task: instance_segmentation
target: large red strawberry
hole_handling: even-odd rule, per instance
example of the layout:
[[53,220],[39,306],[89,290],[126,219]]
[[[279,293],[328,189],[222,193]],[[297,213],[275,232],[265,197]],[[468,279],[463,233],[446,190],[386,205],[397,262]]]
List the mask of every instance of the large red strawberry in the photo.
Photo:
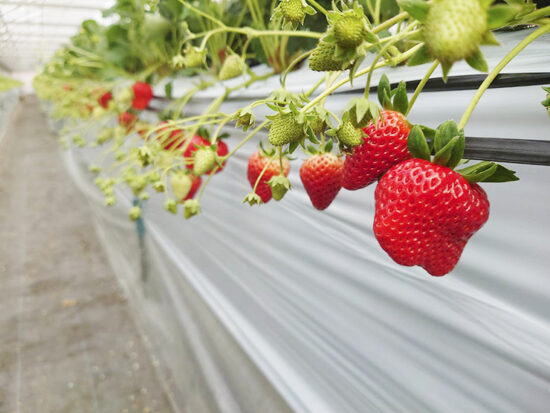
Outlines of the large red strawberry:
[[113,97],[111,92],[105,92],[99,97],[98,101],[99,105],[106,109],[108,109],[109,102],[111,101]]
[[[265,156],[261,151],[257,151],[250,156],[248,163],[247,175],[250,184],[253,189],[260,175],[268,163],[269,163],[256,188],[256,193],[262,200],[265,204],[272,199],[272,190],[268,183],[273,176],[278,176],[280,173],[280,163],[278,159],[274,159],[270,164],[270,156]],[[285,157],[283,160],[283,172],[285,176],[288,176],[290,169],[290,165],[289,160]]]
[[202,181],[201,177],[199,176],[195,176],[191,175],[193,178],[192,184],[190,189],[187,195],[182,201],[188,200],[193,198],[197,192],[201,185]]
[[300,177],[306,191],[314,207],[319,210],[324,210],[330,205],[337,195],[342,186],[343,160],[332,153],[316,154],[307,159],[302,165],[300,169]]
[[376,125],[371,121],[364,130],[366,135],[363,143],[355,147],[352,154],[346,156],[343,175],[343,188],[350,190],[356,190],[365,187],[374,182],[390,168],[400,162],[411,157],[407,147],[407,138],[410,131],[410,127],[405,117],[400,112],[385,110],[380,113],[380,117]]
[[132,87],[134,93],[134,97],[132,103],[132,108],[136,110],[142,110],[146,109],[150,101],[153,97],[153,92],[151,87],[149,84],[142,82],[136,82]]
[[394,166],[382,177],[375,191],[375,203],[374,234],[383,249],[399,264],[407,266],[419,265],[432,275],[439,276],[449,273],[456,265],[469,238],[484,225],[489,216],[489,202],[483,189],[477,183],[470,183],[460,174],[447,167],[434,164],[424,159],[411,159]]
[[[217,153],[218,157],[222,157],[227,155],[229,153],[229,149],[227,145],[224,141],[220,140],[217,143]],[[217,170],[216,173],[217,173],[221,172],[224,168],[227,162],[226,160]]]
[[[189,161],[192,161],[195,153],[199,147],[204,146],[210,146],[210,142],[206,139],[198,135],[194,135],[190,142],[186,141],[181,146],[187,146],[183,154],[184,158]],[[185,166],[191,170],[195,167],[193,162],[190,162]]]

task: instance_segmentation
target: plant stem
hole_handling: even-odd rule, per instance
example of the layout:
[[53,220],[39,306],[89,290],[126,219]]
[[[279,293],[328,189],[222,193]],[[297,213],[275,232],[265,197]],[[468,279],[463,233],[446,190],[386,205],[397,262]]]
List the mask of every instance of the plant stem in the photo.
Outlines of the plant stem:
[[[349,77],[346,78],[335,84],[331,87],[326,89],[323,93],[319,95],[305,106],[301,110],[302,113],[306,112],[310,108],[331,94],[336,90],[350,81]],[[397,64],[407,59],[413,55],[423,44],[418,44],[402,54],[402,55],[396,58],[390,63]],[[357,72],[354,77],[355,78],[359,77],[368,73],[372,69],[369,67]],[[383,62],[377,64],[375,68],[383,67],[388,63]]]
[[480,86],[459,122],[458,128],[460,129],[464,128],[477,104],[485,92],[493,81],[508,63],[526,47],[532,42],[544,34],[550,32],[550,26],[544,26],[539,28],[526,37],[507,54],[488,75]]
[[421,81],[418,85],[414,93],[409,102],[409,105],[407,111],[405,114],[407,116],[413,106],[420,93],[421,92],[428,81],[430,77],[438,66],[439,62],[436,60],[428,70]]
[[282,76],[282,78],[281,83],[283,88],[285,88],[287,75],[299,62],[306,58],[311,54],[313,53],[313,49],[308,51],[302,54],[293,60],[285,70]]
[[328,13],[326,9],[319,4],[314,0],[307,0],[308,4],[309,3],[319,11],[327,17],[328,17]]
[[270,165],[275,159],[278,155],[277,152],[276,154],[272,156],[261,172],[256,181],[253,189],[253,193],[256,193],[257,186],[258,186],[261,180],[261,179],[267,170]]
[[407,12],[403,12],[399,14],[379,25],[378,25],[372,29],[372,33],[376,34],[384,30],[405,19],[409,16]]
[[238,149],[239,149],[254,136],[268,124],[271,121],[267,120],[263,122],[257,127],[247,136],[229,153],[225,156],[223,158],[224,162],[226,160],[236,153]]

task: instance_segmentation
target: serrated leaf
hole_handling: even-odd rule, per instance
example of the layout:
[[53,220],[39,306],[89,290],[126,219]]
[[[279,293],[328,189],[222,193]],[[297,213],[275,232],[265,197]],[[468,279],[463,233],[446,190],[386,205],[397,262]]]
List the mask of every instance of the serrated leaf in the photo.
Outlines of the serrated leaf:
[[424,0],[399,0],[398,3],[401,8],[405,11],[409,13],[412,17],[421,22],[425,21],[429,11],[430,5]]
[[488,65],[480,49],[477,49],[477,51],[466,59],[466,61],[472,68],[481,72],[488,72]]
[[454,149],[457,144],[459,140],[459,136],[456,136],[450,140],[445,146],[435,153],[433,160],[433,163],[438,165],[447,166],[452,156]]
[[422,45],[408,60],[407,65],[410,66],[415,66],[427,63],[433,60],[433,59],[430,55],[426,46],[427,45]]
[[386,74],[383,74],[380,79],[379,81],[377,90],[378,96],[379,101],[382,106],[384,106],[384,100],[386,95],[389,99],[389,95],[391,94],[391,88],[389,80]]
[[488,9],[487,13],[488,15],[488,21],[487,23],[490,30],[496,29],[507,25],[516,15],[519,11],[517,7],[509,5],[504,5],[496,5]]
[[413,157],[430,161],[431,157],[431,152],[424,135],[420,126],[416,125],[411,130],[408,137],[407,143],[409,151]]
[[406,85],[404,81],[401,81],[396,89],[396,92],[393,101],[393,108],[403,114],[407,113],[409,103],[406,89]]
[[459,135],[458,127],[454,121],[450,120],[443,123],[437,128],[434,138],[434,148],[435,152],[439,151],[446,146],[451,139]]

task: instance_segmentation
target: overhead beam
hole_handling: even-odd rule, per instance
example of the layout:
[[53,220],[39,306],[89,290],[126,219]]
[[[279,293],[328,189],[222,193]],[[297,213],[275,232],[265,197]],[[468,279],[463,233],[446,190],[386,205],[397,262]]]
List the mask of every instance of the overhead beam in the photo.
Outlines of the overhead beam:
[[58,22],[60,23],[50,22],[25,21],[4,21],[4,24],[8,26],[12,25],[33,26],[57,27],[66,27],[73,28],[81,26],[81,22],[70,23]]

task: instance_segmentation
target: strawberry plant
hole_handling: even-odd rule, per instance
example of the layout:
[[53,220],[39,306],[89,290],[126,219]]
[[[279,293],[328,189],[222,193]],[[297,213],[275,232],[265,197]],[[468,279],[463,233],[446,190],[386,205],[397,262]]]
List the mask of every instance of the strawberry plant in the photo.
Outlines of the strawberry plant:
[[[489,200],[480,183],[516,181],[515,173],[489,160],[473,165],[463,158],[468,121],[484,93],[509,62],[534,41],[550,31],[550,7],[537,8],[532,0],[507,0],[498,4],[491,0],[365,0],[361,1],[269,0],[237,0],[193,2],[186,0],[119,0],[105,15],[118,15],[119,21],[105,28],[92,21],[85,22],[80,33],[51,59],[34,83],[41,98],[54,102],[54,117],[75,120],[62,135],[63,145],[84,146],[86,132],[99,126],[94,144],[108,147],[91,169],[108,206],[115,203],[114,187],[125,184],[138,199],[129,216],[136,220],[142,215],[141,204],[154,192],[165,193],[165,210],[190,218],[201,213],[201,198],[209,184],[247,142],[264,134],[259,150],[250,156],[246,174],[252,190],[243,201],[254,206],[289,196],[291,163],[301,150],[306,158],[299,169],[301,183],[315,209],[326,210],[335,200],[342,189],[355,190],[376,184],[374,235],[388,255],[400,265],[419,265],[432,275],[445,275],[454,268],[468,240],[489,218]],[[459,122],[447,121],[432,130],[435,125],[415,125],[413,106],[438,69],[446,82],[454,64],[462,61],[486,75]],[[491,69],[481,51],[484,46],[499,47],[495,29],[526,24],[535,27]],[[230,114],[221,111],[224,101],[239,91],[277,75],[280,87]],[[387,74],[396,66],[426,64],[426,72],[411,95],[404,80],[391,85]],[[318,81],[298,94],[286,87],[288,74],[307,60],[304,71],[322,72]],[[336,113],[326,108],[332,94],[351,84],[365,86],[363,95],[354,97]],[[148,117],[154,97],[151,86],[166,78],[165,93],[171,100],[153,125]],[[188,115],[189,105],[196,93],[216,85],[219,95],[201,114]],[[232,121],[245,135],[232,149],[222,140]],[[189,76],[188,90],[176,92],[175,80]],[[371,98],[371,83],[380,70],[377,92],[378,102]],[[548,94],[542,103],[550,111],[550,89],[544,88]],[[112,161],[110,169],[97,167],[108,159]],[[269,114],[257,121],[257,112]],[[267,69],[258,68],[258,62],[268,65]]]

